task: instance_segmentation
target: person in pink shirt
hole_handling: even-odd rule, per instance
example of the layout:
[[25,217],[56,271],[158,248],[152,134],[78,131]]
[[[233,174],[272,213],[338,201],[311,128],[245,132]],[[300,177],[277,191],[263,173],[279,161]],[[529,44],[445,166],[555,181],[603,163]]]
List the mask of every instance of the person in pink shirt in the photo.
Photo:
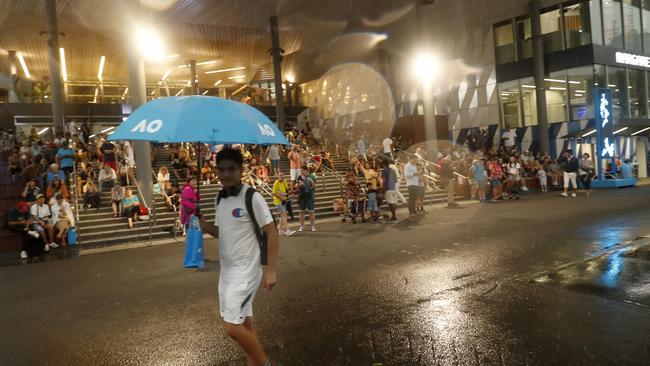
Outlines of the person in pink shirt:
[[187,181],[182,190],[180,203],[181,203],[179,212],[180,216],[180,221],[184,228],[188,227],[191,216],[197,214],[197,204],[199,199],[198,194],[196,189],[197,185],[197,181],[195,177],[190,176]]

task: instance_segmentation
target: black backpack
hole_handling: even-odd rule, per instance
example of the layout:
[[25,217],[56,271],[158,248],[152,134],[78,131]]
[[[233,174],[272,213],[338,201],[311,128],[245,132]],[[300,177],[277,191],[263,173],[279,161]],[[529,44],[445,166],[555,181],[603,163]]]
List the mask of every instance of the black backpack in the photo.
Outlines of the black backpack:
[[[268,238],[266,234],[259,226],[256,220],[253,208],[252,200],[255,193],[259,193],[253,187],[249,187],[245,193],[245,203],[247,212],[249,213],[258,242],[260,250],[260,260],[262,265],[267,265],[268,259]],[[222,197],[220,193],[217,198],[217,207]],[[274,224],[277,229],[277,224],[273,215],[272,215]]]

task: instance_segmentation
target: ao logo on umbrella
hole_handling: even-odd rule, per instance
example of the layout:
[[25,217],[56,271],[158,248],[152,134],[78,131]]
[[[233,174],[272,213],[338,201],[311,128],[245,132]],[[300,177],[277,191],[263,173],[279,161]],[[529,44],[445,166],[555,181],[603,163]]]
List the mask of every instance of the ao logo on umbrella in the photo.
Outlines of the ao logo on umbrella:
[[258,126],[261,134],[265,136],[275,136],[275,133],[271,127],[265,124],[264,125],[259,123],[258,122]]
[[163,125],[163,121],[156,119],[149,122],[148,123],[146,119],[144,119],[138,123],[132,130],[131,128],[131,132],[138,132],[145,133],[143,132],[152,133],[158,132],[161,129]]

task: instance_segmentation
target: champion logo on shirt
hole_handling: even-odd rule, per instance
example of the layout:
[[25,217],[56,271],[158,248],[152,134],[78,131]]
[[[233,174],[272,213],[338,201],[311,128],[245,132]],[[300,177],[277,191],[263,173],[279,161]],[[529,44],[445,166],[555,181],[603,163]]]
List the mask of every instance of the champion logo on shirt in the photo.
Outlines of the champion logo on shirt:
[[240,218],[244,216],[244,210],[241,208],[236,208],[232,210],[232,216],[236,218]]

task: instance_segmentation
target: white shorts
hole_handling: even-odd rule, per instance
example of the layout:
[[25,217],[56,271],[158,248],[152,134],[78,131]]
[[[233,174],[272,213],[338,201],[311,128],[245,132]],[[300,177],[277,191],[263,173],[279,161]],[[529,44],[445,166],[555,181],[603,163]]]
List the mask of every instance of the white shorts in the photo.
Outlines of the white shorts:
[[253,302],[257,291],[260,285],[262,278],[261,270],[258,278],[251,280],[237,280],[231,279],[223,280],[220,278],[218,287],[220,308],[220,313],[223,320],[228,323],[235,324],[244,324],[246,317],[253,317]]
[[293,181],[297,180],[297,179],[301,174],[301,169],[290,169],[290,180]]
[[388,204],[397,204],[398,202],[398,196],[397,191],[393,190],[389,190],[385,192],[385,199]]

